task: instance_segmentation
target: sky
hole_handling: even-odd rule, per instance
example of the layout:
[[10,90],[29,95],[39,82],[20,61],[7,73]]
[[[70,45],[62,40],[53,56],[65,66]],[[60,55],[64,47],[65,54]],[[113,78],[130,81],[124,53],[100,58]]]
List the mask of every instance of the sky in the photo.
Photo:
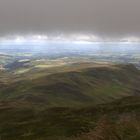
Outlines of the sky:
[[140,0],[0,0],[0,37],[11,36],[16,36],[42,35],[40,38],[44,35],[45,36],[49,37],[72,38],[77,38],[85,40],[98,40],[99,38],[105,40],[114,40],[127,39],[138,40],[140,36]]

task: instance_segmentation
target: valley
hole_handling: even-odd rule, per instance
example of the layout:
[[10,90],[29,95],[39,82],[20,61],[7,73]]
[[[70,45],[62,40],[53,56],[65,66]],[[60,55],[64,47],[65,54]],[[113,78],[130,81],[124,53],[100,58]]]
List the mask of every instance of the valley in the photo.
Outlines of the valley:
[[[22,49],[12,49],[12,51],[4,49],[5,50],[0,49],[0,127],[0,139],[3,140],[69,140],[129,140],[140,140],[140,133],[139,129],[140,125],[140,113],[140,69],[140,64],[139,49],[131,50],[127,48],[119,54],[119,50],[105,51],[97,49],[92,50],[86,46],[87,50],[82,46],[84,51],[77,52],[79,51],[73,49],[68,51],[58,51],[54,48],[46,50],[42,47],[42,50],[36,52],[34,47],[33,52],[29,47],[27,52],[22,45]],[[129,53],[133,51],[135,53]]]

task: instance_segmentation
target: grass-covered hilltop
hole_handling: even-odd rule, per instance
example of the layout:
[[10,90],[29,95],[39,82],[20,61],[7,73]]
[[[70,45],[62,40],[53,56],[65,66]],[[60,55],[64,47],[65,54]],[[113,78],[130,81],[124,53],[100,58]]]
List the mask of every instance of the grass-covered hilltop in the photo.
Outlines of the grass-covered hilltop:
[[[0,139],[3,140],[139,140],[140,138],[140,72],[134,65],[130,64],[95,63],[73,63],[68,65],[64,65],[51,67],[44,67],[44,65],[38,65],[42,68],[35,68],[29,69],[29,65],[25,64],[29,60],[24,60],[19,64],[15,63],[15,69],[9,70],[1,70],[0,73]],[[28,69],[27,71],[23,71],[23,69]],[[33,62],[30,67],[34,65]],[[10,68],[10,65],[6,66]]]

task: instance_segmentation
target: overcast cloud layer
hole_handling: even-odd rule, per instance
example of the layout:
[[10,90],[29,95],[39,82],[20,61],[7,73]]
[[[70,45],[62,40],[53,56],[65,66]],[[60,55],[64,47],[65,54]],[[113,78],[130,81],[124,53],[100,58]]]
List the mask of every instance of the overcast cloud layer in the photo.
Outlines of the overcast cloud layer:
[[0,36],[3,36],[11,34],[46,34],[53,35],[61,33],[66,34],[76,34],[74,33],[83,34],[93,34],[101,37],[110,38],[120,38],[126,36],[135,36],[140,37],[140,0],[0,0]]

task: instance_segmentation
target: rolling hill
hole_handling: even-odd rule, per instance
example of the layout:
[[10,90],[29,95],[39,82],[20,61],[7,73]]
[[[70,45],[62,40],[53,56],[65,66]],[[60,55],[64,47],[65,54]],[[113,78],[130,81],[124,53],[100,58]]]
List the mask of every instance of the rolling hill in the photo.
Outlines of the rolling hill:
[[34,105],[53,106],[53,107],[58,106],[87,106],[95,104],[99,104],[109,102],[123,97],[135,95],[139,95],[140,89],[138,88],[140,83],[140,71],[136,69],[133,65],[113,65],[111,66],[95,67],[80,69],[73,71],[59,72],[48,75],[47,70],[39,71],[43,74],[34,78],[35,74],[27,74],[30,79],[20,76],[12,78],[10,84],[6,83],[0,90],[0,100],[3,101],[13,102],[18,103]]
[[39,70],[35,70],[22,74],[16,75],[13,73],[1,71],[0,87],[0,139],[5,140],[71,140],[110,140],[140,140],[140,95],[140,72],[134,65],[99,65],[87,67],[87,64],[79,65],[74,64],[70,67],[63,67],[54,69],[52,73],[48,72],[48,69]]

